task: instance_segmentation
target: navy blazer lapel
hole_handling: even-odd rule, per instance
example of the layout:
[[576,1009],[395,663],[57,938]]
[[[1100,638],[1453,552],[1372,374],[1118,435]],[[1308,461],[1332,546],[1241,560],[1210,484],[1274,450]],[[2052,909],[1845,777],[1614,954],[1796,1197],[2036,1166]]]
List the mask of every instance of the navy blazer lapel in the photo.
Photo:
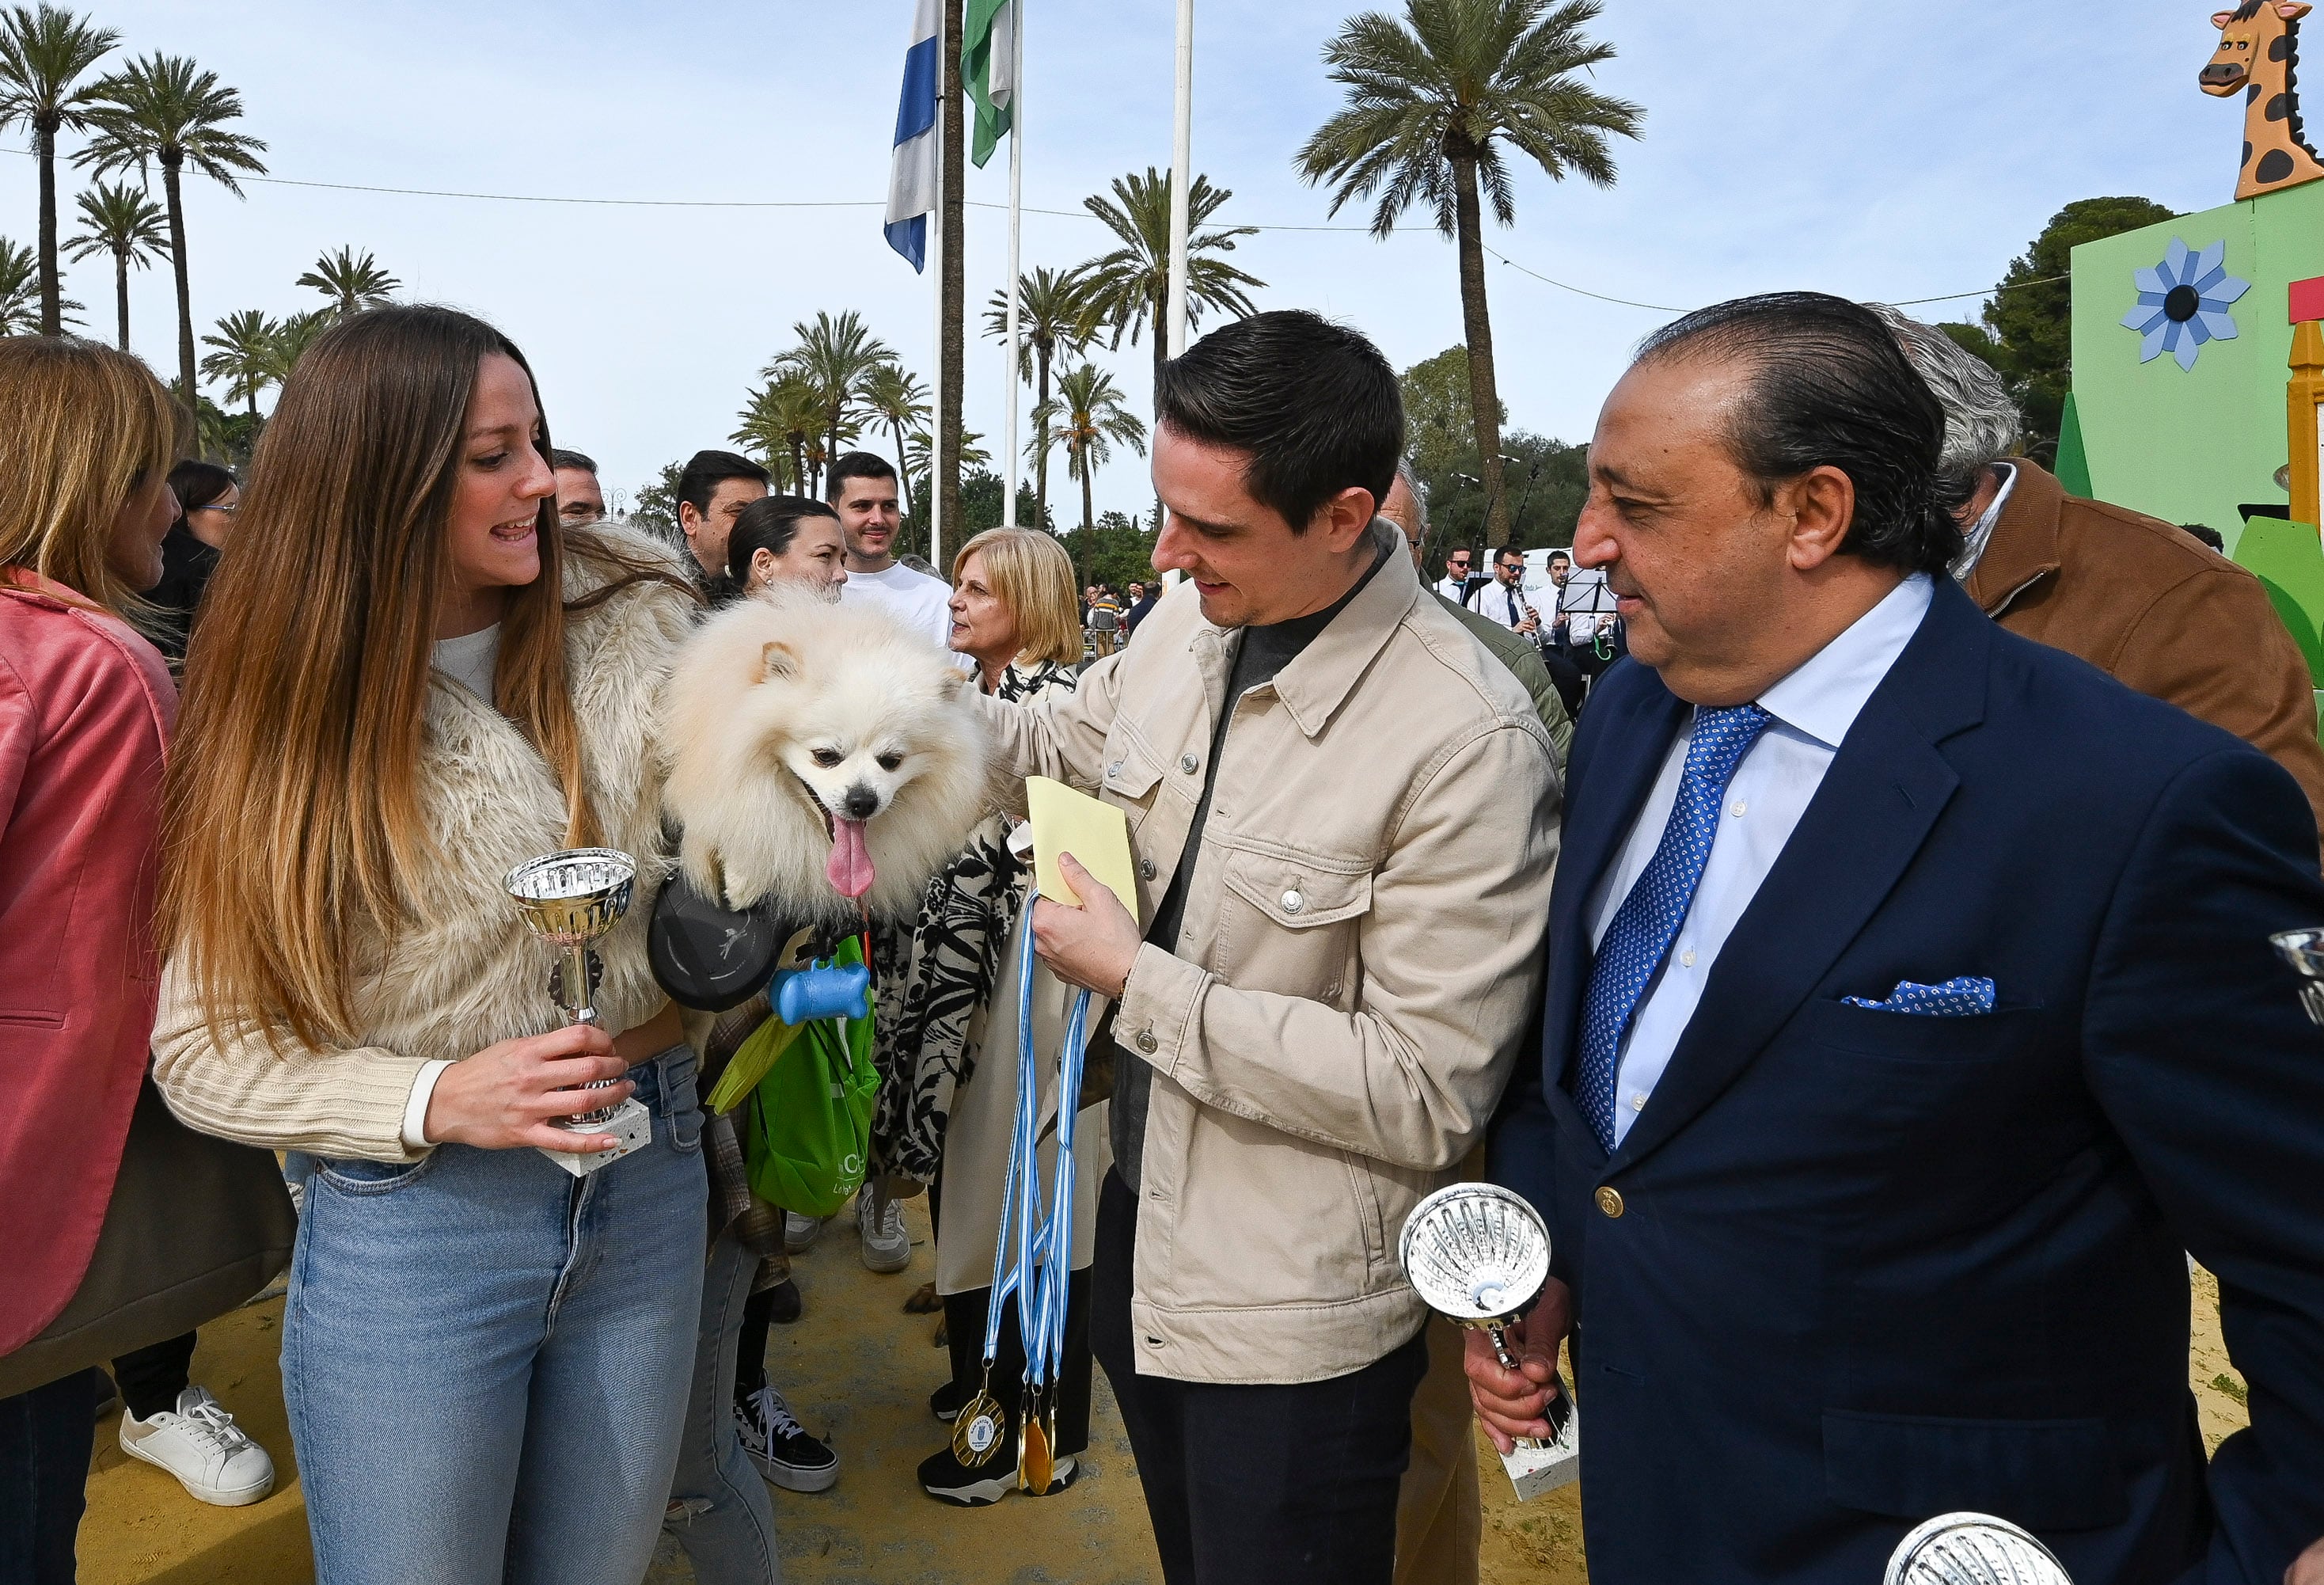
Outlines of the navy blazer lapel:
[[1794,1014],[1880,906],[1912,862],[1958,786],[1959,778],[1936,745],[1982,720],[1994,628],[1948,577],[1941,577],[1923,624],[1859,714],[1783,852],[1728,938],[1664,1074],[1614,1156],[1617,1169],[1655,1149],[1723,1092]]
[[1569,1113],[1585,1138],[1591,1137],[1562,1083],[1591,963],[1587,903],[1611,866],[1691,706],[1669,693],[1654,672],[1631,661],[1600,680],[1586,712],[1590,742],[1577,745],[1577,764],[1565,806],[1561,862],[1551,901],[1549,972],[1545,986],[1542,1084],[1545,1097],[1553,1112]]

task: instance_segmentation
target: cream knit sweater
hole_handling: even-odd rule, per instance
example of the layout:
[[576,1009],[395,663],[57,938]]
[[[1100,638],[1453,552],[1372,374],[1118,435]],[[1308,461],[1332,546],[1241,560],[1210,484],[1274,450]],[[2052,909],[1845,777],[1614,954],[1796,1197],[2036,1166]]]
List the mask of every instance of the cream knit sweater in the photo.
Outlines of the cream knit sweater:
[[[420,799],[442,860],[408,901],[411,917],[398,932],[370,931],[357,942],[351,998],[358,1037],[350,1046],[316,1050],[281,1034],[273,1045],[244,1017],[222,1018],[223,1041],[214,1041],[180,963],[166,966],[153,1040],[155,1080],[174,1112],[191,1128],[251,1144],[387,1162],[416,1160],[400,1137],[404,1109],[420,1070],[432,1059],[457,1060],[502,1040],[545,1032],[558,1022],[547,991],[551,956],[527,935],[500,883],[515,863],[564,846],[565,799],[551,768],[492,705],[439,674],[433,680],[419,775]],[[651,979],[646,954],[647,922],[671,856],[661,824],[653,733],[659,687],[694,620],[694,604],[680,590],[647,583],[567,622],[568,670],[590,797],[605,841],[641,861],[637,891],[625,920],[598,945],[605,973],[595,1000],[605,1027],[617,1033],[651,1018],[667,1000]],[[641,534],[595,528],[630,555],[685,576],[675,556]],[[603,568],[568,553],[566,581],[568,599],[603,585]]]

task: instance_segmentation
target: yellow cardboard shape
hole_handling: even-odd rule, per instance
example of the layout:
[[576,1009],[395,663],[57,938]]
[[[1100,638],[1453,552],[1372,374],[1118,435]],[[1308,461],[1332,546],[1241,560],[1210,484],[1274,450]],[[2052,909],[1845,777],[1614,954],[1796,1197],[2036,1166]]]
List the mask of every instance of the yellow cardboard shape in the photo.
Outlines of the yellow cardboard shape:
[[1139,913],[1139,898],[1124,812],[1053,779],[1033,776],[1026,780],[1028,811],[1034,838],[1037,886],[1041,896],[1075,907],[1082,901],[1063,879],[1057,862],[1059,854],[1069,852],[1093,878],[1109,888],[1134,917]]

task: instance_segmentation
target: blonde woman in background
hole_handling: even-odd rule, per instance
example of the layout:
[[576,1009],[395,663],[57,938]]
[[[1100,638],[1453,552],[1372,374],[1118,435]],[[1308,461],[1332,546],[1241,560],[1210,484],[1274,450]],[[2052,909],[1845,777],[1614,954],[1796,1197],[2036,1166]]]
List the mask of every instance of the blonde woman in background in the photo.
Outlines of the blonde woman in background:
[[[8,1207],[7,1282],[0,1285],[0,1357],[41,1335],[81,1287],[103,1223],[146,1066],[158,971],[152,917],[159,836],[158,788],[177,697],[161,655],[128,624],[162,573],[160,546],[177,512],[167,482],[180,425],[174,405],[142,362],[89,342],[31,336],[0,339],[0,432],[7,435],[11,462],[0,474],[0,1067],[8,1094],[0,1112],[0,1203]],[[0,1580],[69,1582],[94,1429],[95,1371],[84,1368],[0,1400]]]
[[[235,547],[208,589],[189,657],[183,726],[167,780],[161,927],[169,956],[154,1044],[158,1081],[180,1118],[223,1137],[313,1156],[283,1329],[283,1381],[320,1585],[635,1585],[649,1564],[670,1484],[695,1348],[705,1185],[693,1055],[648,968],[644,930],[666,855],[649,732],[655,690],[696,608],[676,558],[641,537],[607,527],[557,530],[548,437],[530,371],[513,344],[475,318],[435,307],[386,307],[348,319],[316,342],[288,382],[252,465]],[[603,843],[639,860],[638,891],[623,924],[599,943],[598,1027],[564,1027],[548,995],[549,962],[501,888],[510,867],[553,849]],[[556,1127],[558,1119],[634,1095],[652,1114],[649,1147],[577,1177],[542,1154],[598,1151],[613,1139]]]
[[[1018,1093],[1018,959],[1030,871],[1005,846],[1010,821],[995,815],[928,891],[906,957],[882,963],[880,1042],[889,1076],[874,1131],[874,1160],[897,1175],[936,1185],[936,1289],[943,1297],[951,1355],[951,1379],[930,1400],[938,1419],[950,1421],[978,1387],[1001,1201]],[[995,529],[971,539],[953,562],[951,648],[974,660],[982,691],[1019,704],[1075,687],[1082,644],[1071,562],[1055,537],[1038,530]],[[1102,1111],[1078,1123],[1074,1255],[1058,1398],[1054,1491],[1073,1483],[1087,1439],[1090,1370],[1087,1263],[1094,1238],[1096,1191],[1111,1162]],[[1047,1085],[1040,1100],[1044,1182],[1055,1182],[1055,1069],[1074,992],[1037,964],[1032,991],[1036,1049]],[[976,1470],[961,1466],[946,1445],[921,1463],[918,1479],[928,1495],[963,1507],[986,1506],[1014,1488],[1014,1461],[1003,1456]],[[1005,1317],[991,1391],[1013,1413],[1024,1360],[1013,1303]]]

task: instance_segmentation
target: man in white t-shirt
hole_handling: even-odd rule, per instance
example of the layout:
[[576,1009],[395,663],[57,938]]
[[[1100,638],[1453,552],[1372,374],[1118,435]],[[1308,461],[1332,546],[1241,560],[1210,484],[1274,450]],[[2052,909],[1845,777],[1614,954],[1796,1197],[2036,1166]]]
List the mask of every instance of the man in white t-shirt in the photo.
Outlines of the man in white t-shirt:
[[893,465],[874,453],[859,450],[843,454],[833,465],[827,478],[826,500],[839,515],[846,547],[847,579],[839,591],[844,603],[868,603],[884,606],[913,630],[924,633],[938,646],[948,649],[951,631],[950,588],[946,582],[901,565],[891,553],[900,522],[898,478]]

